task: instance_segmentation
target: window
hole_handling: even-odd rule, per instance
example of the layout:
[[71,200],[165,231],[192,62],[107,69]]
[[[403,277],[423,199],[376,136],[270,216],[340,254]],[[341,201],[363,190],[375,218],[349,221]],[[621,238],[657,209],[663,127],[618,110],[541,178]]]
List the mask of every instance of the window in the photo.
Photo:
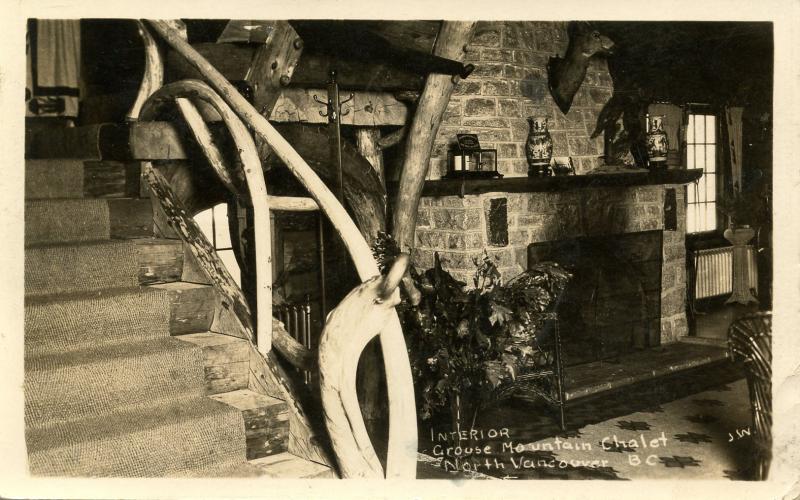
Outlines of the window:
[[215,248],[223,263],[237,284],[241,284],[240,277],[240,270],[233,251],[230,236],[228,223],[227,204],[223,203],[199,213],[195,216],[195,220],[202,231]]
[[697,184],[690,184],[687,188],[687,233],[695,233],[713,231],[718,228],[716,211],[717,191],[717,135],[716,116],[712,114],[689,112],[686,133],[686,154],[687,168],[701,168],[705,171]]

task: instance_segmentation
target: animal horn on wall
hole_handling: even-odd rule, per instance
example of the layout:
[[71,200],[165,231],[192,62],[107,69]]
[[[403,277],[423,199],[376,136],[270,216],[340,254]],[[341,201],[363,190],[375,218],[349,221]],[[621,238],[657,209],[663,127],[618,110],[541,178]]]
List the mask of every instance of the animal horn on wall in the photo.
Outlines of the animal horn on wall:
[[382,301],[387,299],[392,295],[399,285],[406,273],[410,261],[409,254],[401,253],[396,259],[379,287],[378,294],[378,300]]
[[607,55],[612,53],[614,46],[614,41],[592,28],[591,24],[584,22],[571,23],[569,29],[569,42],[564,58],[558,57],[551,57],[548,63],[548,85],[551,95],[561,111],[565,114],[569,111],[573,100],[585,77],[590,59],[596,55]]

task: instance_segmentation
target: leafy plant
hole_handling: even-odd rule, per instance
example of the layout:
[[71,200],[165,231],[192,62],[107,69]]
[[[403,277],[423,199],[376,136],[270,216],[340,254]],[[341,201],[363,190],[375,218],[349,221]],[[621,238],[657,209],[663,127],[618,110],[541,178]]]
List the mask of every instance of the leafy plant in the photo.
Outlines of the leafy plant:
[[[454,401],[469,402],[476,410],[481,401],[486,401],[497,387],[514,379],[519,371],[548,361],[547,352],[539,347],[543,318],[563,291],[571,275],[555,263],[540,263],[504,284],[494,260],[484,251],[483,258],[474,260],[476,268],[472,288],[466,288],[466,283],[457,280],[443,268],[439,254],[435,254],[434,267],[421,274],[411,271],[412,278],[422,294],[422,299],[416,307],[405,300],[398,308],[409,350],[421,417],[425,419],[450,411]],[[398,253],[397,246],[388,234],[380,234],[373,250],[382,268],[388,265]]]
[[724,197],[720,200],[719,209],[729,220],[730,226],[756,226],[764,223],[769,216],[768,211],[769,207],[768,194],[764,192],[760,192],[752,190],[734,190],[732,194]]

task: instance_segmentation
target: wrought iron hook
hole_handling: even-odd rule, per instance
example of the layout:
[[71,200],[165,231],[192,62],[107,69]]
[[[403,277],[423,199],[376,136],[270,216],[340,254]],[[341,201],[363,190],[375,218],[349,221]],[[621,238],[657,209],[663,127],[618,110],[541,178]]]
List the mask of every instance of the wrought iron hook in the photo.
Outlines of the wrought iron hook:
[[319,110],[319,114],[323,117],[327,117],[329,111],[331,107],[331,103],[330,100],[326,101],[321,100],[315,93],[312,97],[316,103],[326,106],[326,110],[324,112]]

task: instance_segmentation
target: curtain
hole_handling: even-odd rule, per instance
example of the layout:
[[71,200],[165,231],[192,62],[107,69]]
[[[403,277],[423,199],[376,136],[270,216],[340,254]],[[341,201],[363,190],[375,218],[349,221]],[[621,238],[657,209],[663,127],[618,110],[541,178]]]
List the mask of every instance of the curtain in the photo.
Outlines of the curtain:
[[725,121],[727,129],[727,144],[730,161],[731,173],[731,183],[735,191],[741,190],[742,174],[742,121],[743,107],[726,107],[725,112]]
[[27,54],[28,72],[28,88],[30,92],[26,116],[57,116],[76,117],[78,112],[80,77],[80,20],[61,20],[39,19],[29,25]]

